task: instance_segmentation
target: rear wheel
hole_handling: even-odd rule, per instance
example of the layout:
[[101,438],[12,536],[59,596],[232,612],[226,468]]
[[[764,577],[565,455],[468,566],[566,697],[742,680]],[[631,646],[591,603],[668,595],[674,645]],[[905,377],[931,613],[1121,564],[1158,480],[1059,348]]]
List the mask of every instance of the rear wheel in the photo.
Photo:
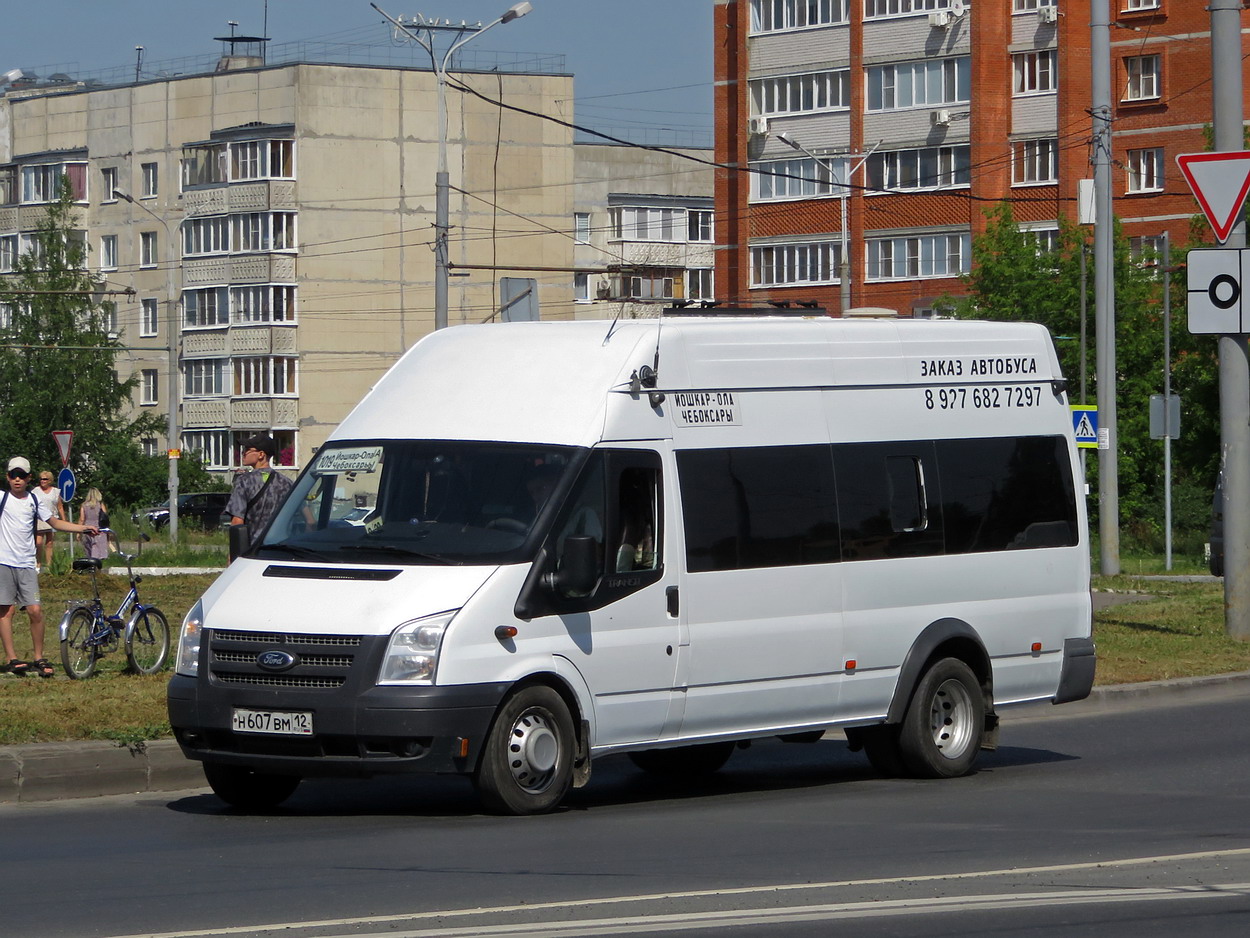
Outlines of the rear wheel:
[[135,673],[149,675],[159,672],[166,663],[170,646],[170,629],[167,619],[161,611],[154,607],[146,607],[135,615],[131,627],[126,629],[125,648],[130,669]]
[[574,726],[567,705],[557,692],[547,686],[532,686],[523,689],[505,701],[487,738],[475,782],[481,800],[490,811],[509,814],[536,814],[548,812],[558,806],[571,786],[575,746]]
[[979,681],[969,667],[959,659],[947,658],[938,661],[927,671],[918,685],[899,731],[899,748],[903,763],[909,774],[918,777],[936,778],[961,776],[970,772],[979,752],[985,728],[985,697]]
[[264,773],[240,766],[205,763],[203,767],[206,779],[213,792],[222,800],[231,806],[247,810],[262,810],[275,807],[287,799],[295,790],[301,781],[299,777]]
[[90,677],[94,672],[99,651],[98,646],[90,641],[96,620],[87,608],[77,608],[70,613],[67,627],[64,632],[65,637],[61,642],[61,660],[66,673],[71,679],[84,679]]
[[731,741],[664,749],[646,750],[628,753],[630,760],[639,768],[650,773],[672,777],[708,775],[721,769],[733,753],[735,744]]

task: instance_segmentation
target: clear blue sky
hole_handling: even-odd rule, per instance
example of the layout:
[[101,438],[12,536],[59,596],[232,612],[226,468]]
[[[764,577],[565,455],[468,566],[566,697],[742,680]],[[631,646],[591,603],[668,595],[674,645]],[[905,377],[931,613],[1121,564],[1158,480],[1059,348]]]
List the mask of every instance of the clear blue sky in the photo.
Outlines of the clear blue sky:
[[[637,142],[712,145],[712,0],[532,0],[534,11],[475,40],[470,47],[501,54],[546,53],[564,56],[564,68],[575,76],[575,121]],[[229,20],[237,21],[240,35],[262,35],[265,17],[265,0],[210,0],[206,4],[171,0],[5,0],[0,5],[0,73],[16,67],[36,71],[42,79],[56,71],[76,76],[109,68],[135,68],[135,45],[143,45],[145,66],[192,56],[216,56],[222,48],[212,37],[230,34]],[[391,46],[391,31],[366,0],[268,0],[268,34],[274,47],[290,42],[376,44],[381,50]],[[375,0],[391,16],[422,14],[445,19],[489,22],[502,14],[516,0]]]

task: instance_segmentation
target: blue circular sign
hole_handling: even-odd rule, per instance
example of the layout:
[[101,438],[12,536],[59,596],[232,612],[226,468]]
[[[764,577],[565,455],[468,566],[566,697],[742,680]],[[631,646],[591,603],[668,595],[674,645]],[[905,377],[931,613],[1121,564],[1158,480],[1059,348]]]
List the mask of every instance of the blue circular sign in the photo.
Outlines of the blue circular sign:
[[57,484],[62,500],[68,502],[72,500],[76,491],[76,480],[73,472],[70,468],[66,467],[59,472]]

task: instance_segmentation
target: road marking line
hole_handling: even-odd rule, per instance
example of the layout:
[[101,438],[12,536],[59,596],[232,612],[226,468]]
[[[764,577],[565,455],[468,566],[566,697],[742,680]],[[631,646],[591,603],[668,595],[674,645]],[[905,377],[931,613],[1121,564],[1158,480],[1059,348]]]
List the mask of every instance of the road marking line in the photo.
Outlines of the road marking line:
[[[204,938],[241,934],[260,934],[298,928],[335,928],[440,918],[479,916],[557,909],[587,908],[604,905],[819,890],[905,883],[965,880],[1129,867],[1139,865],[1250,855],[1249,848],[1241,848],[1030,867],[836,881],[820,883],[800,883],[718,889],[711,889],[523,904],[297,922],[111,936],[111,938]],[[1160,899],[1186,889],[1199,893],[1218,888],[1198,886],[1156,890],[1165,893]],[[953,900],[898,900],[902,902],[948,902]],[[1131,888],[1115,890],[1114,895],[1130,894]],[[1232,890],[1250,888],[1234,884],[1224,888]],[[444,930],[429,934],[452,935],[456,933]],[[871,903],[876,907],[884,907],[886,903]]]

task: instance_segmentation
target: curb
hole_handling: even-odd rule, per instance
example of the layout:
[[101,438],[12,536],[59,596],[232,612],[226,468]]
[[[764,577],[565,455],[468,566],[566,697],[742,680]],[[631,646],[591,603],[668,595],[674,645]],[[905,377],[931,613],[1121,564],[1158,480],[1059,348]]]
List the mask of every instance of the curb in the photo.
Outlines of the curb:
[[[0,747],[0,806],[143,792],[163,792],[205,788],[201,763],[184,757],[175,740],[167,739],[130,744],[103,742],[44,743]],[[1250,671],[1227,674],[1120,685],[1095,686],[1087,699],[1070,705],[1096,709],[1148,697],[1181,697],[1207,690],[1250,681]]]

